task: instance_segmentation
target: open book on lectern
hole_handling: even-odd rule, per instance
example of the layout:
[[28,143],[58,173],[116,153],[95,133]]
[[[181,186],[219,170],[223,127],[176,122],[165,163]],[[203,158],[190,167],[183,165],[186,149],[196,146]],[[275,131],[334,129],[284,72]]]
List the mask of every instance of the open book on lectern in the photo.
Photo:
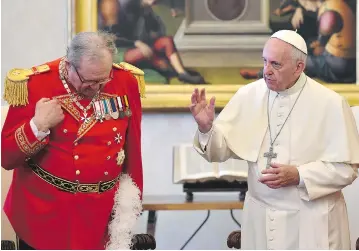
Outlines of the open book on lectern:
[[234,159],[230,159],[224,162],[220,163],[210,163],[197,153],[192,144],[182,144],[174,146],[173,153],[173,182],[177,184],[185,183],[198,182],[202,182],[214,180],[226,180],[231,182],[234,181],[247,181],[248,173],[248,166],[246,162],[242,160]]

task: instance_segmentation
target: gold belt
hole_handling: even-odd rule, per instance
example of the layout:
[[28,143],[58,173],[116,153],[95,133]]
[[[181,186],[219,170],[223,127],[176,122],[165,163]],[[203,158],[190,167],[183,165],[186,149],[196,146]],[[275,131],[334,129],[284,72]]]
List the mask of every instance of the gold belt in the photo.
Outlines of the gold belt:
[[102,193],[111,189],[112,189],[120,178],[120,175],[114,179],[109,181],[103,182],[101,181],[97,183],[84,184],[80,184],[78,180],[74,182],[63,179],[55,176],[48,172],[43,169],[32,160],[30,159],[25,160],[29,166],[38,177],[50,184],[64,191],[74,193],[80,192],[81,193]]

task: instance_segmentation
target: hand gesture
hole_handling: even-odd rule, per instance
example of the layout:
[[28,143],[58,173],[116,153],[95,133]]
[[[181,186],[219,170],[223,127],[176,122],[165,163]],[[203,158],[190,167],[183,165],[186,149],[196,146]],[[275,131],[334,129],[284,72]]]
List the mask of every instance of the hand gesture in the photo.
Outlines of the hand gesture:
[[292,18],[291,23],[294,29],[296,29],[300,28],[300,27],[303,23],[304,22],[304,18],[302,8],[296,8],[295,12]]
[[262,183],[273,189],[275,189],[288,186],[297,185],[299,184],[300,179],[298,170],[296,166],[272,163],[271,166],[273,168],[263,170],[261,174],[268,174],[262,177],[258,180]]
[[282,12],[283,11],[279,8],[275,9],[277,10],[274,10],[273,14],[277,16],[281,16]]
[[317,56],[321,55],[324,51],[325,49],[320,43],[318,40],[313,41],[310,45],[310,48],[314,49],[313,50],[313,55]]
[[200,131],[203,133],[207,133],[212,127],[213,122],[215,114],[215,97],[212,97],[209,102],[209,105],[207,102],[205,93],[205,89],[202,89],[200,93],[199,92],[198,88],[196,88],[192,94],[191,99],[190,112],[191,110],[192,115],[197,123]]
[[45,132],[49,130],[50,128],[54,127],[61,122],[64,118],[64,116],[63,111],[59,102],[55,99],[51,100],[48,98],[42,98],[36,103],[35,114],[33,121],[39,131]]

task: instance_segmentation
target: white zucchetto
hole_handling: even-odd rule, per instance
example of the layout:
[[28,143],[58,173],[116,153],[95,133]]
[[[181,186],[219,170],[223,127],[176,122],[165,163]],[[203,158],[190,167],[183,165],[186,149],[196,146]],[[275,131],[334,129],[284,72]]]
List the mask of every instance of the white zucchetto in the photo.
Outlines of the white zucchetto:
[[302,36],[299,35],[296,31],[290,30],[281,30],[276,32],[270,37],[272,38],[276,38],[281,40],[285,42],[290,44],[295,47],[301,51],[306,54],[308,54],[307,50],[307,46],[305,41]]

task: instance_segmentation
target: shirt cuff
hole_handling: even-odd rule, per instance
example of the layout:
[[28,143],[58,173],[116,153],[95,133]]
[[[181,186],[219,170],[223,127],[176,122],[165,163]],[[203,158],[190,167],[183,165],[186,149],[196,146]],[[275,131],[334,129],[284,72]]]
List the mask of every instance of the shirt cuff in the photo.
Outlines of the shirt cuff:
[[203,133],[199,130],[198,129],[199,137],[199,142],[201,146],[202,150],[205,150],[206,145],[207,146],[212,130],[213,126],[208,133]]
[[49,130],[46,132],[39,131],[37,127],[33,121],[33,120],[32,118],[30,122],[30,126],[32,130],[32,131],[37,139],[40,141],[50,134],[50,130]]
[[303,188],[305,187],[305,184],[303,179],[300,175],[300,173],[298,173],[300,181],[299,182],[298,187]]

